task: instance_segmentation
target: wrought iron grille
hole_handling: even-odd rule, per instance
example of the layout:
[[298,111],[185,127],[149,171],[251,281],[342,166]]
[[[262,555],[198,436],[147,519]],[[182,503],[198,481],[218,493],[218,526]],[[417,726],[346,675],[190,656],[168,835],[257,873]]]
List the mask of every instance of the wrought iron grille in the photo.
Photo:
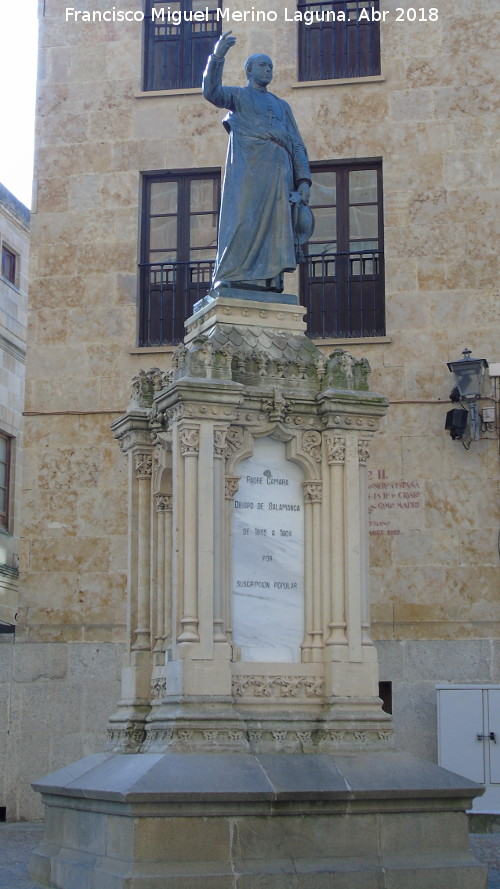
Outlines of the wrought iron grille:
[[[218,16],[217,7],[221,7],[221,3],[211,3],[217,8],[208,8],[208,3],[201,9],[197,0],[183,0],[174,4],[170,4],[161,0],[150,0],[145,21],[145,67],[144,90],[153,90],[191,88],[201,86],[203,72],[209,55],[222,29]],[[203,12],[200,22],[192,17],[194,12]],[[173,9],[183,17],[179,23],[172,13]]]
[[[306,321],[309,335],[318,338],[343,338],[385,336],[384,277],[384,251],[360,251],[349,253],[327,254],[310,254],[301,266],[301,301],[307,310]],[[215,260],[205,260],[194,262],[162,263],[141,264],[141,311],[139,345],[143,347],[178,343],[184,338],[184,320],[192,314],[194,304],[205,296],[210,288]]]
[[381,336],[385,334],[384,283],[384,252],[371,250],[333,254],[309,254],[301,268],[301,302],[308,309],[306,318],[309,335],[313,337],[347,338]]
[[[380,74],[380,27],[378,21],[371,21],[372,10],[379,11],[379,0],[319,0],[313,3],[307,0],[298,0],[297,8],[304,15],[299,25],[299,81],[360,77]],[[369,20],[363,17],[360,20],[360,14],[369,15]]]
[[141,281],[141,308],[139,346],[152,346],[164,344],[172,344],[180,342],[184,336],[184,322],[192,313],[194,304],[205,296],[210,288],[215,259],[185,262],[145,263],[140,265]]

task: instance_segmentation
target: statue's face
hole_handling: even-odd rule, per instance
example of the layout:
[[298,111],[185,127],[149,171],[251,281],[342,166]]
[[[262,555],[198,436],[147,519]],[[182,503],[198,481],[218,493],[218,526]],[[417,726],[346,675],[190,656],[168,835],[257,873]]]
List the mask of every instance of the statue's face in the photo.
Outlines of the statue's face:
[[271,82],[273,74],[273,64],[270,58],[264,55],[254,57],[249,74],[249,79],[259,86],[266,86]]

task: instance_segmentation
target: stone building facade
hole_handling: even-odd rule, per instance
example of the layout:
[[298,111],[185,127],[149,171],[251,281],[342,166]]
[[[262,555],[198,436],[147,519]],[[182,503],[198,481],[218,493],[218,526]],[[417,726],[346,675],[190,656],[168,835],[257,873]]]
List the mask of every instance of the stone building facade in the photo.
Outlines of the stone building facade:
[[27,300],[29,263],[29,240],[30,212],[7,188],[0,184],[0,242],[1,256],[0,285],[0,538],[0,637],[11,643],[18,607],[19,530],[22,452],[22,421],[26,348]]
[[[369,466],[369,516],[372,637],[377,641],[383,690],[391,693],[396,744],[409,752],[436,761],[436,683],[500,683],[498,378],[487,378],[481,404],[494,408],[495,421],[482,424],[479,441],[452,441],[444,428],[453,381],[446,364],[467,349],[493,363],[499,362],[498,341],[498,88],[498,25],[486,1],[448,0],[411,10],[388,0],[356,4],[356,15],[366,29],[353,38],[337,16],[348,58],[343,67],[332,66],[325,49],[329,38],[303,19],[308,4],[264,3],[233,0],[219,28],[234,31],[239,41],[226,60],[225,83],[244,85],[243,60],[257,49],[273,56],[273,91],[291,103],[312,164],[316,227],[305,272],[285,284],[289,293],[298,284],[309,303],[310,332],[326,356],[339,346],[371,365],[371,388],[390,399],[388,417],[372,444]],[[174,78],[207,51],[166,25],[151,35],[139,0],[119,4],[132,20],[113,20],[112,5],[97,0],[69,13],[61,0],[40,3],[40,58],[27,367],[21,564],[22,592],[14,645],[0,647],[0,668],[7,715],[1,727],[2,802],[10,819],[40,815],[30,781],[105,745],[107,720],[119,699],[119,675],[127,639],[127,466],[110,430],[129,402],[131,380],[143,369],[167,370],[192,302],[209,287],[219,184],[227,144],[219,111],[203,101],[199,86]],[[359,294],[370,294],[371,317],[359,313]],[[168,67],[173,45],[180,53],[173,73]],[[337,13],[345,6],[336,1],[323,6]],[[195,269],[175,290],[184,268]],[[346,292],[352,300],[344,317]]]

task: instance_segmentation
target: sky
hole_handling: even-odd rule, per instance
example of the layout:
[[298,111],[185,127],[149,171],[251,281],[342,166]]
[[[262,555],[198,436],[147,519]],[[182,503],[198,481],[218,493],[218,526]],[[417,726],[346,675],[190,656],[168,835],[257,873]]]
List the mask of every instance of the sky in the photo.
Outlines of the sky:
[[0,81],[3,85],[2,96],[2,124],[0,130],[0,182],[30,209],[31,204],[32,180],[35,94],[37,54],[37,16],[38,0],[0,0]]

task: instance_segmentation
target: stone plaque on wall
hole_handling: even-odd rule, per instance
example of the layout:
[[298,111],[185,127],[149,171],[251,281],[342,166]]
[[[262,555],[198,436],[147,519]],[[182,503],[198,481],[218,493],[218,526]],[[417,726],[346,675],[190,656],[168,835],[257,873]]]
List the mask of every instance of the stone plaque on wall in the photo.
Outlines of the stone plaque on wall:
[[232,532],[232,553],[233,575],[232,590],[234,643],[240,650],[241,661],[300,662],[304,628],[304,528],[303,475],[299,466],[286,460],[284,444],[269,438],[256,440],[253,455],[238,465],[239,487],[233,505]]

